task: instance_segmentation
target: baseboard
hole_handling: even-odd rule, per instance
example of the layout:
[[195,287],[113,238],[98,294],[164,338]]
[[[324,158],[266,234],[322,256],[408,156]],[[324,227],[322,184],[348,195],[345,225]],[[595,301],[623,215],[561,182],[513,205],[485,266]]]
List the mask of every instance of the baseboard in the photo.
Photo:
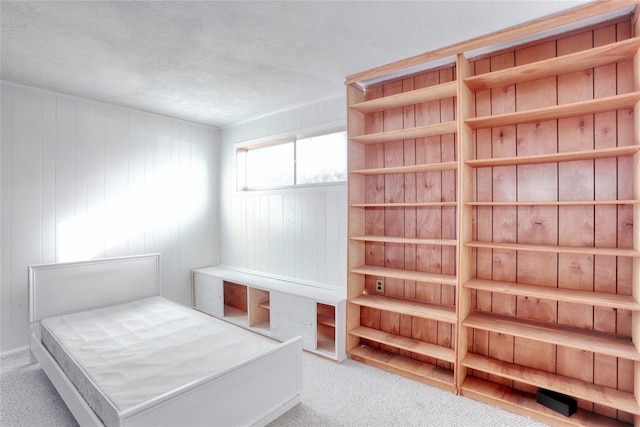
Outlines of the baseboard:
[[4,358],[13,356],[19,353],[25,352],[29,350],[29,346],[25,346],[20,348],[7,351],[0,353],[0,358]]

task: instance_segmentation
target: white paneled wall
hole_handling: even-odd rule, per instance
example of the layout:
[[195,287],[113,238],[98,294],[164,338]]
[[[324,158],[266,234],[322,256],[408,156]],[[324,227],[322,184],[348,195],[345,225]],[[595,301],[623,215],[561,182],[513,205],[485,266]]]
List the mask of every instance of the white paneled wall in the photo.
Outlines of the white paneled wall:
[[346,98],[341,94],[301,107],[280,112],[225,128],[220,130],[220,178],[220,237],[219,264],[311,282],[335,288],[346,289],[347,189],[346,183],[265,191],[237,192],[235,176],[235,145],[255,140],[266,141],[284,136],[298,136],[322,130],[332,130],[346,126]]
[[161,253],[162,295],[184,304],[191,305],[190,269],[215,264],[217,259],[218,133],[217,129],[2,81],[1,102],[1,296],[1,332],[0,351],[5,352],[28,345],[27,297],[27,265],[34,264],[157,252]]

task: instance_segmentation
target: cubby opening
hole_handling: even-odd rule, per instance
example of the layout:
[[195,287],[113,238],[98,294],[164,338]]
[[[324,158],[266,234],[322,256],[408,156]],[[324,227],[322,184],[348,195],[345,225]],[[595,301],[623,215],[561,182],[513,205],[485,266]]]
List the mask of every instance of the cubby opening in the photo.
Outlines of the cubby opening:
[[249,315],[249,326],[268,331],[270,330],[270,296],[268,291],[254,288],[249,288],[249,295],[250,306]]
[[320,303],[317,303],[317,349],[323,351],[330,353],[335,353],[335,307],[333,306]]
[[229,318],[237,322],[248,324],[247,286],[225,281],[224,284],[224,317]]

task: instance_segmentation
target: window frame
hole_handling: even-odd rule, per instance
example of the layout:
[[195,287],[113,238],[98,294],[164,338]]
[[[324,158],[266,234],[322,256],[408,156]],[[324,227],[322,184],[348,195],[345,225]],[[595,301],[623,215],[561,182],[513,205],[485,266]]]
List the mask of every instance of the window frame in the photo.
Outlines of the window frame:
[[[296,134],[287,136],[249,141],[245,143],[236,144],[234,162],[235,169],[236,193],[253,193],[261,191],[302,188],[307,187],[318,187],[322,186],[346,184],[348,179],[348,137],[345,125],[340,127],[320,130],[312,132]],[[328,135],[345,132],[346,142],[344,149],[345,162],[345,179],[338,181],[332,181],[313,183],[297,183],[297,146],[296,142],[299,140]],[[239,161],[239,154],[243,152],[246,153],[251,150],[287,143],[293,143],[293,184],[276,186],[250,187],[246,187],[247,177],[247,167],[245,159],[244,165],[240,168]],[[244,176],[240,176],[240,172],[244,172]]]

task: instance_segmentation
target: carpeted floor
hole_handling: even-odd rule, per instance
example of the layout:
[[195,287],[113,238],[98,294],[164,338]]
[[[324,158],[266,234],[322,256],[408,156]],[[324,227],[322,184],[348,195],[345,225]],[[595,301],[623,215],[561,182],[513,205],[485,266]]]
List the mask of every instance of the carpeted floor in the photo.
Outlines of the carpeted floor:
[[14,427],[23,426],[46,427],[54,427],[77,426],[76,422],[44,372],[38,364],[29,364],[29,355],[28,350],[14,355],[0,359],[1,372],[0,377],[0,425]]
[[[518,426],[541,427],[545,424],[435,388],[350,360],[338,364],[304,352],[304,387],[301,403],[272,423],[270,427],[335,426],[375,427],[380,426],[466,426],[481,427]],[[77,424],[38,364],[29,365],[29,354],[25,351],[1,359],[0,392],[0,424],[4,427],[32,426],[37,427],[76,426]]]

